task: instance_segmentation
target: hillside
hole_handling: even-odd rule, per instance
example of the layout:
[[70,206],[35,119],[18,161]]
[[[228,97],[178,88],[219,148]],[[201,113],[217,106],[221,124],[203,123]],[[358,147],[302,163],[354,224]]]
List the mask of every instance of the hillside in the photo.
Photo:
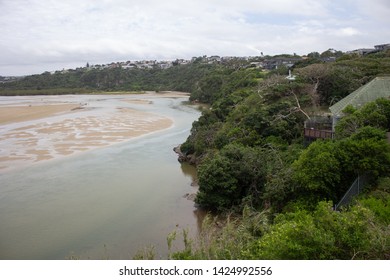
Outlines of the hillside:
[[[242,81],[234,83],[243,86],[223,88],[235,78],[233,73],[225,80],[214,79],[220,87],[212,88],[211,109],[204,112],[198,121],[193,124],[191,134],[181,148],[187,159],[198,166],[199,191],[195,201],[200,205],[222,214],[229,213],[222,229],[215,229],[215,224],[221,225],[221,221],[209,220],[204,235],[194,245],[185,240],[186,250],[172,254],[171,258],[257,259],[390,259],[390,234],[389,227],[390,193],[389,177],[390,167],[390,149],[385,132],[390,130],[390,100],[381,100],[368,104],[360,110],[350,111],[336,129],[340,135],[333,140],[318,140],[307,147],[303,140],[303,122],[316,115],[329,115],[328,107],[377,76],[390,74],[389,52],[361,57],[346,54],[333,63],[316,63],[294,67],[295,80],[286,79],[286,74],[277,71],[256,75],[247,69],[246,84]],[[339,213],[331,209],[342,197],[359,174],[367,174],[369,182],[360,198]]]
[[172,90],[190,92],[196,91],[199,82],[205,79],[211,74],[227,74],[233,71],[233,69],[247,66],[251,63],[247,59],[241,58],[231,58],[223,60],[214,60],[216,58],[200,57],[190,62],[181,63],[177,61],[172,62],[168,67],[163,64],[142,64],[138,62],[135,64],[113,63],[109,65],[88,66],[81,68],[56,71],[52,73],[46,72],[39,75],[34,75],[18,78],[4,77],[0,82],[0,95],[28,95],[51,94],[72,94],[93,92],[100,91],[155,91]]
[[[321,60],[317,57],[302,59],[292,56],[255,58],[251,61],[240,59],[232,60],[228,63],[206,63],[201,59],[185,65],[176,65],[167,69],[126,69],[121,67],[102,69],[89,69],[85,68],[64,73],[34,75],[12,82],[0,84],[0,95],[29,94],[76,93],[102,91],[176,90],[191,92],[190,100],[209,104],[210,108],[204,110],[198,121],[194,122],[188,139],[181,146],[182,158],[197,166],[199,179],[199,190],[196,199],[197,205],[219,215],[219,220],[206,219],[204,233],[199,240],[189,241],[184,231],[185,250],[171,253],[170,258],[186,259],[390,259],[390,232],[389,228],[390,206],[390,146],[386,139],[386,133],[390,128],[390,101],[382,98],[357,110],[351,107],[336,128],[336,139],[318,140],[312,143],[305,143],[303,135],[303,125],[305,121],[318,115],[327,117],[330,113],[328,107],[379,75],[390,75],[390,51],[363,56],[342,54],[335,61]],[[356,178],[362,174],[367,175],[368,183],[363,194],[349,206],[340,211],[333,211],[332,206],[340,200]],[[287,65],[291,66],[293,76],[289,76]]]

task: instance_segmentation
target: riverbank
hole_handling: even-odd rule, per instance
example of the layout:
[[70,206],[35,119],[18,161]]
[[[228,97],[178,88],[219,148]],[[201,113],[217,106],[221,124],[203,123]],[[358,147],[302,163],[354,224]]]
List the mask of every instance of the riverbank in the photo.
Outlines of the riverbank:
[[[194,202],[182,197],[186,194],[195,192],[197,188],[191,185],[196,175],[196,169],[186,164],[179,164],[172,148],[185,141],[193,122],[198,119],[200,112],[195,108],[183,104],[189,97],[173,98],[166,98],[160,95],[154,97],[143,95],[103,96],[73,96],[51,97],[42,102],[58,103],[87,104],[85,108],[29,122],[19,122],[0,126],[0,137],[7,132],[3,129],[12,130],[30,125],[49,123],[53,126],[67,120],[70,129],[74,122],[84,120],[83,125],[89,125],[88,121],[93,119],[98,120],[117,117],[113,127],[118,129],[123,125],[130,125],[132,110],[144,113],[157,125],[159,119],[166,118],[174,122],[169,128],[123,142],[63,156],[52,153],[57,158],[28,163],[20,161],[22,168],[16,168],[16,162],[13,162],[13,170],[0,170],[1,185],[0,192],[0,259],[49,260],[62,260],[74,257],[78,259],[132,259],[142,247],[154,246],[157,259],[166,259],[169,253],[166,238],[175,229],[179,234],[184,229],[189,230],[188,238],[195,238],[199,231],[203,216],[200,210],[194,207]],[[5,100],[0,97],[0,104],[16,105],[30,101],[24,97]],[[49,139],[41,137],[37,144],[44,149],[49,147]],[[171,249],[181,248],[180,236]],[[69,130],[69,137],[82,138]],[[56,131],[53,135],[59,135],[63,132]],[[29,133],[29,129],[18,131]],[[125,102],[134,98],[135,102]],[[128,120],[120,119],[128,115]],[[59,145],[66,142],[53,142]]]
[[173,125],[173,119],[154,113],[153,103],[150,99],[161,97],[173,98],[187,96],[183,93],[169,92],[162,94],[149,92],[141,95],[110,96],[106,95],[90,96],[57,96],[39,97],[35,96],[19,98],[8,97],[0,101],[0,171],[3,171],[32,164],[41,161],[74,154],[126,141],[141,136],[169,128]]

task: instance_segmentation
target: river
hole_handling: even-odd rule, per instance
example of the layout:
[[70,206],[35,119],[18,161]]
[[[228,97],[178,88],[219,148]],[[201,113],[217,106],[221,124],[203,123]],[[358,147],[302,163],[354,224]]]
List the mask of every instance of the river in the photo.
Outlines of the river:
[[[149,111],[155,114],[163,115],[173,120],[173,125],[167,129],[152,133],[123,142],[70,155],[42,161],[17,168],[0,174],[0,259],[37,259],[48,260],[76,258],[81,259],[131,259],[137,251],[148,246],[155,246],[156,258],[166,259],[168,251],[166,239],[169,233],[175,230],[189,229],[192,235],[196,235],[203,214],[194,207],[194,203],[183,197],[187,194],[197,192],[191,184],[197,174],[192,166],[179,164],[172,148],[185,141],[190,132],[192,122],[200,116],[199,111],[182,103],[189,97],[161,98],[147,96],[153,103],[153,108],[144,104],[120,103],[127,108]],[[84,96],[90,102],[105,102],[109,104],[116,104],[122,101],[123,96]],[[146,97],[139,95],[130,98],[142,99]]]

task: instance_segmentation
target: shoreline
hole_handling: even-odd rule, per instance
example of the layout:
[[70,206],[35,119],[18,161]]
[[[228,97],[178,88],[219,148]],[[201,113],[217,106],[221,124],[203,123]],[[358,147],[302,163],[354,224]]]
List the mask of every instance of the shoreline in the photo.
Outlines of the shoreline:
[[126,90],[120,91],[97,91],[81,89],[60,89],[52,88],[54,89],[33,90],[35,89],[17,90],[6,90],[0,91],[0,97],[24,97],[39,96],[43,97],[56,96],[63,96],[72,95],[76,96],[87,95],[111,95],[109,96],[120,95],[122,96],[127,95],[133,95],[154,94],[162,96],[163,95],[170,95],[168,94],[176,95],[180,95],[180,97],[186,96],[190,96],[190,93],[178,91],[168,91],[170,90],[162,91],[124,91]]

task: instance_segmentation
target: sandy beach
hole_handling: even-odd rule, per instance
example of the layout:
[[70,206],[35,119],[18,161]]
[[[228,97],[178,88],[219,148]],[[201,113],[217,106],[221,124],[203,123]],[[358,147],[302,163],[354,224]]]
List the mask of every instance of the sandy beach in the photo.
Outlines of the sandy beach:
[[[31,164],[37,162],[70,155],[130,140],[130,139],[168,128],[173,125],[173,119],[153,113],[153,98],[160,97],[176,98],[186,96],[181,93],[173,93],[159,94],[148,93],[136,96],[126,96],[109,102],[102,96],[97,97],[90,102],[86,102],[75,97],[71,97],[63,102],[64,97],[52,98],[42,103],[41,99],[32,97],[27,101],[22,101],[10,104],[0,102],[0,172]],[[148,110],[142,110],[146,106]]]

